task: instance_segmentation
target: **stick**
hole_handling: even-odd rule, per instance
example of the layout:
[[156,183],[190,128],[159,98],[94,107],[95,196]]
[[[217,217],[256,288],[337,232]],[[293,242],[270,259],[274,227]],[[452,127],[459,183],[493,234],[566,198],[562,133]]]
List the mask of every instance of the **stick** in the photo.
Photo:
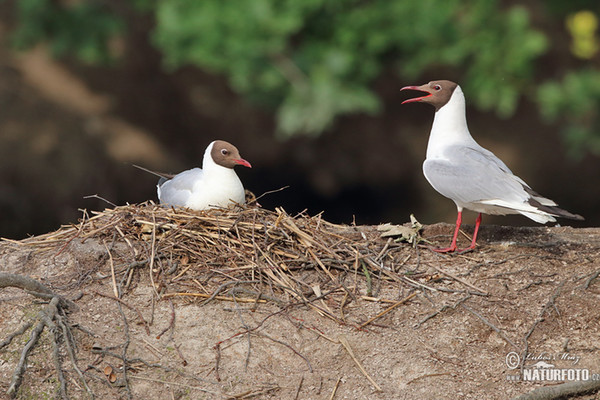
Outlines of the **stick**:
[[332,281],[332,282],[336,283],[336,279],[335,278],[331,273],[325,266],[321,261],[309,247],[305,248],[317,263],[330,278]]
[[589,392],[600,390],[600,380],[590,380],[588,381],[578,381],[565,383],[554,386],[540,387],[528,393],[520,395],[511,400],[550,400],[557,399]]
[[439,268],[434,265],[430,265],[439,272],[450,277],[455,280],[481,293],[482,293],[487,296],[489,293],[486,291],[478,287],[473,285],[466,281],[450,273]]
[[364,323],[360,325],[359,325],[358,329],[362,329],[363,328],[384,315],[391,311],[395,308],[411,299],[417,295],[416,291],[408,296],[389,307]]
[[302,376],[295,394],[294,400],[298,400],[298,398],[300,391],[301,390],[304,379],[304,375]]
[[149,266],[150,279],[155,296],[158,298],[159,296],[158,291],[157,293],[155,282],[154,284],[153,272],[155,253],[156,231],[156,224],[154,212],[152,214],[153,225],[152,223],[151,249],[151,254]]
[[90,291],[100,296],[108,298],[114,300],[132,310],[136,313],[143,324],[145,328],[147,335],[150,335],[149,326],[148,322],[144,319],[140,311],[136,308],[130,305],[120,298],[98,292],[94,290]]
[[513,342],[498,328],[491,323],[484,317],[469,307],[461,303],[461,305],[464,309],[468,311],[477,317],[485,324],[491,328],[500,335],[501,338],[511,345],[516,349],[519,349],[517,345]]
[[176,296],[186,296],[206,298],[227,301],[245,303],[265,303],[268,301],[263,299],[249,298],[237,298],[222,296],[212,296],[208,294],[200,293],[189,293],[182,292],[178,293],[168,293],[163,295],[162,298],[164,299]]
[[344,335],[338,335],[338,339],[348,352],[351,357],[358,367],[363,374],[376,389],[377,391],[381,392],[383,391],[379,385],[371,378],[359,361],[354,354],[347,339]]
[[336,393],[339,386],[340,380],[341,382],[341,377],[339,377],[330,396],[329,399],[329,400],[333,400],[334,397]]
[[113,287],[113,291],[115,298],[120,298],[119,292],[117,286],[114,267],[114,264],[111,252],[106,244],[106,242],[103,242],[104,246],[105,247],[109,257],[109,261],[111,270],[111,275]]
[[89,396],[93,400],[94,398],[94,394],[90,387],[88,386],[82,373],[80,369],[77,365],[77,361],[75,353],[74,345],[71,344],[71,337],[69,334],[69,329],[63,320],[63,319],[59,313],[57,316],[57,321],[61,328],[63,332],[64,341],[67,352],[73,368],[76,372],[80,379]]
[[164,384],[169,385],[178,386],[190,389],[197,390],[208,393],[215,396],[220,396],[220,393],[214,392],[201,387],[184,384],[173,381],[168,381],[146,377],[137,375],[133,375],[129,378],[135,379]]

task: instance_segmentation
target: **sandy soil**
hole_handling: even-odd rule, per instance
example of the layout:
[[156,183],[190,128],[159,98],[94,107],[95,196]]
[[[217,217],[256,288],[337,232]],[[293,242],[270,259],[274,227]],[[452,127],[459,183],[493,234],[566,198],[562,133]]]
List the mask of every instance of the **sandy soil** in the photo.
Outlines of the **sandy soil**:
[[[382,266],[399,273],[400,281],[372,278],[371,294],[364,274],[336,275],[352,293],[350,297],[340,290],[312,303],[317,307],[332,311],[338,321],[319,314],[315,307],[288,302],[285,306],[272,301],[248,303],[214,300],[204,305],[200,299],[177,296],[155,302],[146,266],[135,271],[128,291],[123,296],[122,315],[113,295],[109,263],[104,245],[94,238],[46,247],[0,242],[0,270],[35,277],[68,298],[75,298],[80,310],[69,315],[78,349],[78,364],[97,398],[166,399],[509,399],[538,387],[561,382],[523,382],[510,379],[521,371],[507,366],[507,357],[512,351],[522,358],[527,349],[530,359],[523,361],[526,369],[541,360],[558,368],[587,369],[593,374],[600,374],[600,276],[600,228],[521,228],[483,226],[477,251],[461,255],[439,255],[423,247],[416,249],[407,244],[388,244]],[[39,344],[33,350],[18,398],[54,398],[58,386],[51,355],[51,335],[46,329]],[[18,289],[0,289],[0,341],[18,328],[23,321],[34,317],[44,304]],[[0,352],[0,393],[5,393],[26,338],[26,333]],[[71,398],[88,398],[67,357],[63,353],[63,366]],[[444,245],[453,227],[445,223],[425,227],[423,237]],[[383,250],[388,239],[380,238],[374,226],[362,226],[354,229]],[[317,283],[328,278],[318,269],[307,269],[301,276],[304,281]],[[360,329],[359,326],[393,305],[394,309]],[[112,366],[117,381],[110,383],[103,371]],[[122,355],[128,360],[127,381],[129,390],[125,387]],[[357,362],[365,369],[363,374],[340,339],[345,339]],[[117,247],[114,251],[117,268],[119,252],[127,250]],[[599,394],[588,394],[577,398],[596,399]],[[239,284],[237,295],[244,298],[243,284]],[[399,306],[395,302],[412,295],[409,300]]]

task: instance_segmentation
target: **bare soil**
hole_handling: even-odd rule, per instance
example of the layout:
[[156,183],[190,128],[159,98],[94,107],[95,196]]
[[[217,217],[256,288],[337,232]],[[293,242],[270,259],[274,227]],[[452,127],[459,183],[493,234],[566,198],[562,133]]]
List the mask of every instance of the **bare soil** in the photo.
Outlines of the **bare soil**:
[[[593,374],[600,374],[600,229],[559,227],[518,228],[483,225],[477,250],[463,255],[440,255],[423,246],[416,247],[382,239],[374,226],[347,227],[348,235],[359,236],[383,252],[381,276],[370,274],[368,279],[359,267],[353,275],[330,270],[347,288],[308,303],[271,301],[268,289],[254,302],[244,303],[244,283],[239,284],[235,293],[226,290],[220,294],[238,302],[178,296],[156,298],[147,265],[135,270],[120,303],[112,298],[111,261],[106,256],[107,249],[99,238],[74,239],[49,246],[0,242],[0,270],[33,277],[75,302],[81,309],[68,315],[77,345],[78,363],[97,399],[176,399],[509,399],[539,387],[563,382],[525,382],[511,380],[524,367],[543,361],[560,368],[588,369]],[[57,389],[50,334],[46,329],[39,344],[32,350],[18,398],[55,398]],[[43,308],[45,304],[16,288],[0,289],[0,341]],[[27,336],[27,332],[0,352],[0,393],[5,393]],[[89,398],[64,354],[63,365],[70,398]],[[438,224],[425,227],[421,235],[436,244],[446,245],[454,226]],[[314,287],[330,278],[317,266],[300,271],[297,276]],[[117,279],[125,272],[118,258],[129,250],[120,244],[112,250]],[[530,356],[514,370],[507,365],[507,355]],[[111,366],[116,379],[112,384],[103,371]],[[396,307],[363,327],[359,327],[392,306]],[[589,393],[577,399],[598,399],[598,393]],[[345,338],[356,360],[339,340]],[[123,374],[123,358],[127,359],[127,374]],[[182,272],[180,265],[170,276],[174,277]],[[387,280],[386,271],[400,278]],[[462,236],[461,245],[468,245],[468,237]],[[334,319],[319,310],[330,310]],[[401,305],[396,302],[413,295]]]

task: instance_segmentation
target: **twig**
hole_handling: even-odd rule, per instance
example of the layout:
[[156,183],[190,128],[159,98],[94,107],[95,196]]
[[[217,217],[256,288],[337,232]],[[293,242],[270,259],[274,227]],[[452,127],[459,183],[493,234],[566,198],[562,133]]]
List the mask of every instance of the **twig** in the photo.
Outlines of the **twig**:
[[111,270],[111,274],[113,289],[114,297],[116,298],[120,298],[119,289],[118,291],[116,280],[114,266],[113,258],[111,253],[108,247],[104,241],[103,243],[109,257],[109,261]]
[[372,296],[372,280],[369,272],[364,261],[361,258],[360,262],[366,279],[367,289],[367,296]]
[[591,275],[586,281],[584,285],[584,289],[587,290],[592,282],[594,280],[600,276],[600,270],[598,270],[592,274]]
[[216,396],[220,396],[220,393],[214,392],[207,389],[201,387],[184,384],[173,381],[168,381],[146,377],[138,375],[133,375],[129,378],[135,379],[158,383],[161,383],[167,385],[171,385],[178,386],[190,389],[197,390]]
[[10,334],[1,342],[0,343],[0,350],[5,347],[9,345],[15,337],[21,335],[28,329],[33,325],[33,321],[28,321],[22,325],[18,330]]
[[117,205],[104,198],[99,196],[100,195],[94,194],[95,195],[90,195],[82,197],[85,199],[88,199],[95,198],[103,201],[107,203],[113,207],[117,207]]
[[284,190],[290,187],[289,184],[278,189],[267,191],[257,197],[256,197],[255,201],[257,201],[263,197],[269,194],[276,193]]
[[86,382],[82,372],[77,365],[74,346],[72,345],[70,331],[62,317],[59,312],[57,315],[57,321],[63,332],[64,341],[67,352],[72,365],[90,398],[90,399],[94,399],[95,397],[93,392]]
[[187,360],[186,360],[181,351],[180,348],[181,345],[174,345],[175,348],[179,357],[181,358],[183,367],[184,366],[187,366],[188,364]]
[[251,340],[250,331],[251,329],[246,323],[239,308],[239,306],[237,302],[235,302],[235,310],[237,315],[241,322],[242,326],[246,331],[247,345],[247,352],[244,367],[245,370],[247,370],[250,361],[251,349],[252,349],[251,344]]
[[207,294],[203,293],[189,293],[184,292],[180,293],[168,293],[163,295],[162,299],[178,296],[186,297],[185,296],[206,298],[207,300],[199,304],[202,305],[206,304],[206,301],[215,300],[227,301],[243,303],[265,303],[268,301],[264,299],[248,298],[238,298],[222,296],[218,296],[213,293],[212,295]]
[[335,278],[331,273],[325,266],[321,261],[310,248],[307,247],[306,249],[307,251],[313,258],[325,273],[328,275],[332,282],[336,283],[336,279]]
[[366,371],[354,354],[352,349],[345,335],[338,335],[338,339],[347,351],[360,370],[363,374],[376,389],[379,392],[383,391],[379,385],[374,381]]
[[340,383],[341,379],[341,377],[339,377],[329,398],[329,400],[333,400],[333,398],[334,398]]
[[[199,304],[201,305],[201,306],[206,304],[215,299],[220,292],[226,287],[232,285],[251,283],[260,283],[260,281],[256,280],[249,280],[245,281],[239,281],[227,282],[221,285],[214,291],[212,295],[208,296],[206,300]],[[193,296],[204,297],[206,297],[202,294],[192,294]],[[188,294],[179,293],[177,294],[171,294],[174,295],[186,295]],[[255,302],[255,298],[250,301]],[[238,301],[240,301],[239,298]],[[164,297],[167,295],[163,296]]]
[[457,281],[487,296],[488,292],[476,286],[475,286],[468,282],[448,272],[441,269],[434,265],[431,265],[434,269],[443,274],[448,276]]
[[130,342],[129,327],[127,319],[122,309],[120,301],[118,304],[118,308],[123,320],[124,326],[125,341],[122,346],[123,346],[122,355],[123,367],[122,365],[123,373],[123,379],[125,386],[126,391],[128,399],[132,399],[132,394],[129,385],[128,375],[127,371],[128,369],[127,352]]
[[303,384],[304,380],[304,375],[302,375],[301,379],[298,385],[294,398],[294,400],[297,400]]
[[439,289],[428,286],[416,281],[411,279],[406,276],[402,276],[402,279],[408,281],[410,285],[415,286],[413,287],[418,287],[430,290],[430,291],[435,292],[439,290]]
[[144,318],[139,310],[135,307],[130,305],[122,299],[93,290],[91,290],[91,292],[100,296],[117,301],[118,303],[123,305],[132,310],[135,312],[142,323],[144,325],[147,335],[150,335],[149,325],[148,323]]
[[460,305],[471,297],[470,293],[468,295],[459,300],[453,305],[445,305],[440,309],[433,313],[428,315],[417,324],[414,326],[416,330],[417,329],[424,323],[440,314],[448,309],[455,309]]
[[158,298],[159,296],[156,286],[154,282],[153,272],[155,255],[156,230],[156,225],[155,216],[152,212],[152,222],[153,222],[152,226],[151,247],[151,251],[149,267],[150,279],[154,295]]
[[563,286],[567,282],[564,279],[559,285],[551,297],[548,301],[544,306],[528,332],[523,339],[524,343],[524,348],[521,355],[521,369],[522,369],[529,350],[529,345],[528,341],[531,335],[532,335],[538,324],[544,320],[544,315],[550,306],[553,306],[559,315],[561,314],[556,310],[555,301],[559,295]]
[[272,386],[267,386],[267,387],[255,390],[248,390],[244,392],[227,396],[225,399],[228,400],[241,400],[255,398],[273,391],[280,389],[280,387],[276,385]]
[[583,394],[589,392],[594,392],[600,390],[600,380],[590,380],[588,381],[581,381],[569,382],[553,386],[540,387],[530,392],[513,398],[512,400],[549,400],[560,399]]
[[217,381],[220,382],[221,380],[219,372],[219,369],[221,357],[221,350],[220,346],[221,342],[220,342],[216,344],[215,344],[214,348],[216,352],[216,357],[214,370],[215,372],[215,376]]
[[171,318],[169,323],[168,326],[163,329],[156,337],[157,340],[161,338],[162,335],[172,328],[174,329],[175,319],[176,318],[175,313],[175,309],[172,301],[170,299],[169,301],[171,309]]
[[498,328],[490,322],[484,317],[480,314],[469,307],[463,304],[460,306],[474,315],[478,318],[485,324],[491,328],[500,335],[501,338],[516,349],[518,349],[518,346],[513,342]]
[[280,344],[287,347],[288,348],[294,352],[294,354],[295,354],[303,359],[307,365],[311,374],[313,371],[313,369],[311,364],[309,360],[303,355],[296,350],[290,345],[284,342],[269,336],[263,333],[260,333],[259,335],[266,338],[271,340],[272,341]]
[[358,329],[362,329],[363,328],[384,315],[388,313],[400,305],[408,301],[417,295],[417,294],[418,293],[414,292],[413,293],[389,307],[385,310],[381,312],[367,321],[360,325],[359,325]]
[[421,375],[410,380],[411,381],[406,382],[406,385],[410,384],[418,380],[419,380],[430,377],[442,376],[447,375],[451,375],[451,373],[449,372],[446,372],[442,373],[432,373]]

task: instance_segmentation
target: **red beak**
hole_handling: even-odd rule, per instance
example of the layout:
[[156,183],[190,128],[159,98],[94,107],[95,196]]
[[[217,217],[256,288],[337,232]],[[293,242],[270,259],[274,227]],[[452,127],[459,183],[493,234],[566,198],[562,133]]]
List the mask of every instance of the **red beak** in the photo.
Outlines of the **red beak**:
[[244,159],[235,159],[234,162],[239,165],[246,166],[244,167],[252,168],[251,164],[247,161]]
[[419,97],[408,99],[402,102],[401,104],[411,103],[412,102],[419,102],[428,97],[432,96],[432,93],[427,90],[421,86],[408,86],[401,88],[400,91],[407,90],[411,90],[423,92],[427,93],[427,95]]

